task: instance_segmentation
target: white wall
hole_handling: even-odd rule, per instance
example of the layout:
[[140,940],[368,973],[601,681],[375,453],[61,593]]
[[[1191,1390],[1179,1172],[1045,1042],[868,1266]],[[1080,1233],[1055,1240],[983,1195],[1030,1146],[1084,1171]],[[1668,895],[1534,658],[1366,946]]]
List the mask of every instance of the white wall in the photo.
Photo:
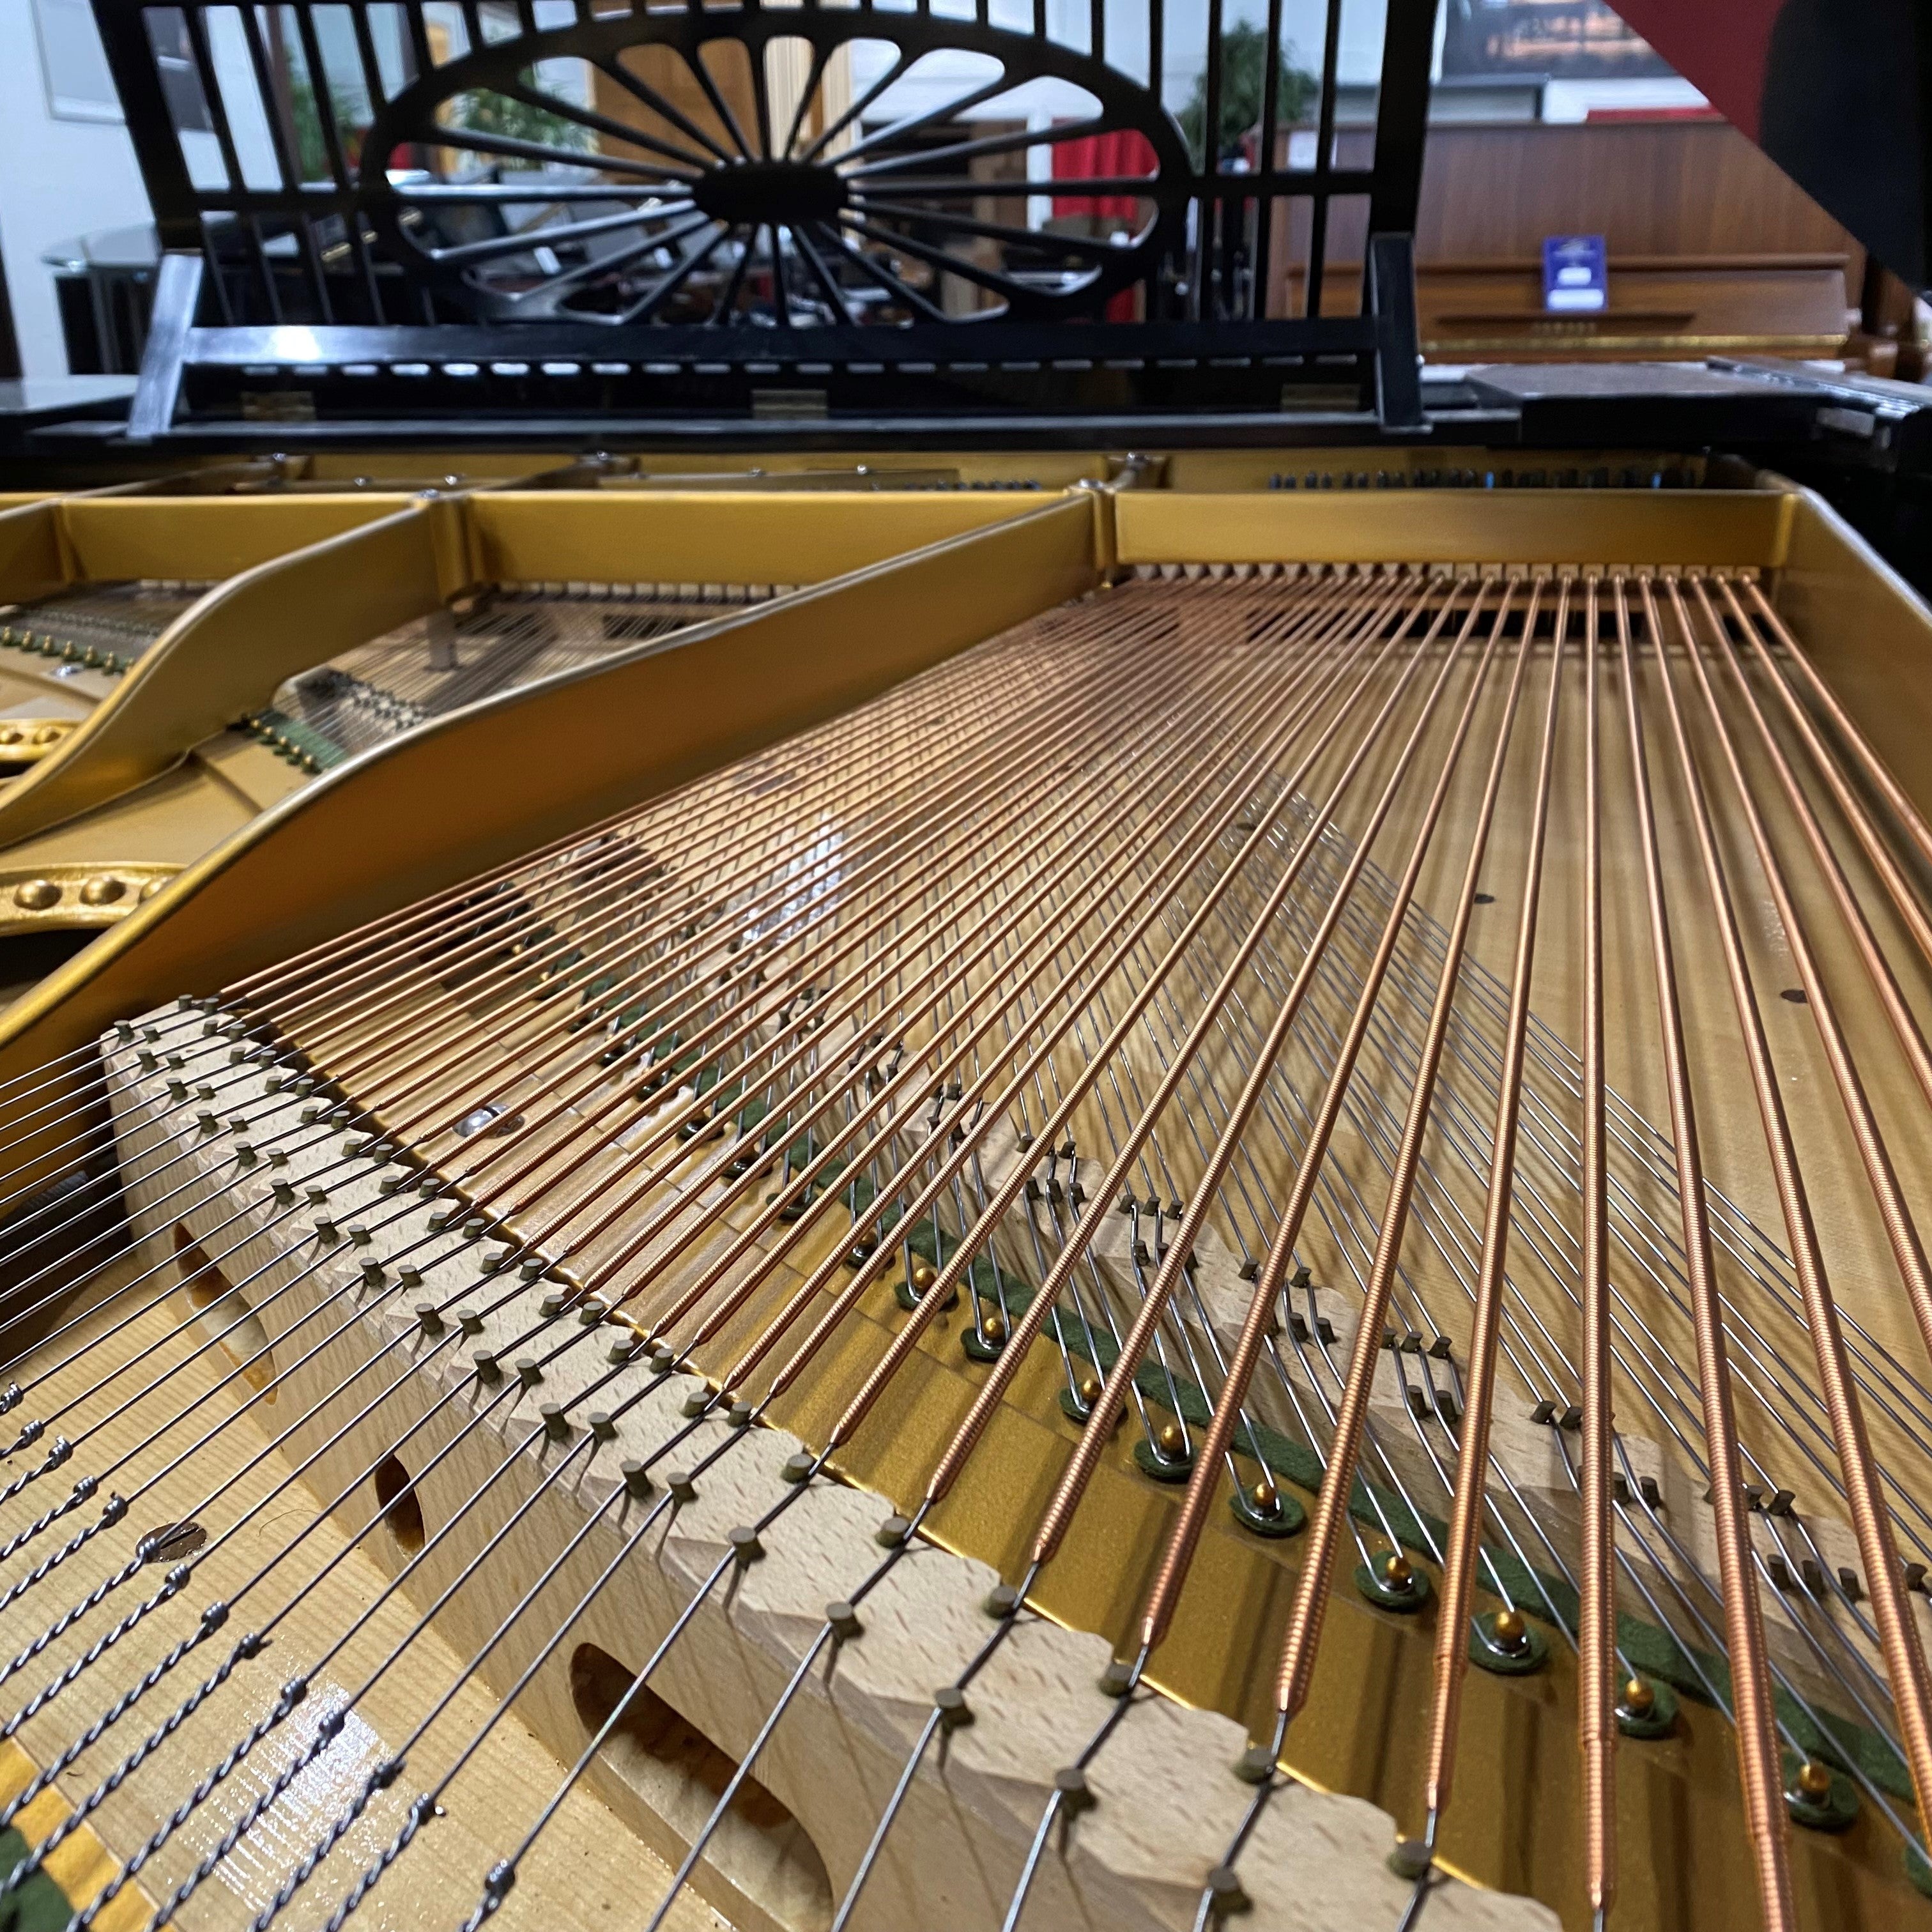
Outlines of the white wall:
[[117,119],[73,118],[76,106],[57,116],[50,104],[48,65],[33,0],[0,0],[0,247],[25,374],[33,376],[62,375],[67,369],[50,271],[40,259],[47,248],[82,233],[143,222],[148,218],[148,203],[126,130]]

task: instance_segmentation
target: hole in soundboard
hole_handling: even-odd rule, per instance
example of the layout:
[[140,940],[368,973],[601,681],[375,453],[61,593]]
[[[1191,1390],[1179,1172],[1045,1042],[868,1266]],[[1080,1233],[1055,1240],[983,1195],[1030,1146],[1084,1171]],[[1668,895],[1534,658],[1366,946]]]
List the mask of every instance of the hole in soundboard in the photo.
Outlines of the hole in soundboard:
[[183,1224],[176,1224],[172,1232],[176,1258],[186,1295],[205,1335],[216,1342],[266,1404],[273,1404],[278,1394],[268,1330],[249,1305]]
[[[640,1802],[647,1817],[620,1808],[670,1863],[681,1862],[737,1767],[735,1760],[646,1684],[625,1704],[634,1678],[632,1669],[596,1645],[580,1645],[570,1659],[569,1679],[573,1704],[587,1734],[595,1736],[622,1704],[624,1710],[598,1753],[597,1762]],[[814,1844],[793,1814],[764,1786],[748,1777],[707,1845],[693,1886],[704,1895],[709,1881],[730,1897],[706,1898],[714,1910],[739,1924],[763,1924],[782,1932],[824,1932],[832,1918],[833,1900],[827,1870]]]
[[425,1540],[424,1522],[421,1504],[413,1486],[413,1480],[400,1460],[392,1453],[386,1455],[374,1470],[374,1478],[381,1516],[400,1548],[406,1554],[413,1555],[422,1550]]

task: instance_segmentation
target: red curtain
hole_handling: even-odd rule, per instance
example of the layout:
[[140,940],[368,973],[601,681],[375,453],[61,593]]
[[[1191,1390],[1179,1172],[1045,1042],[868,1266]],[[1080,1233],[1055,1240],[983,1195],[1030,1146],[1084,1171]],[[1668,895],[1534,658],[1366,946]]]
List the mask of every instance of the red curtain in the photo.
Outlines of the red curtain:
[[[1150,144],[1140,131],[1130,128],[1056,142],[1052,147],[1053,178],[1056,183],[1153,176],[1157,160]],[[1102,222],[1112,218],[1138,227],[1141,214],[1138,196],[1117,190],[1094,195],[1055,194],[1052,200],[1054,217],[1089,215]],[[1136,318],[1136,294],[1131,288],[1117,293],[1108,302],[1106,316],[1109,321],[1130,321]]]
[[[1122,177],[1151,176],[1156,170],[1156,156],[1150,142],[1138,130],[1126,128],[1055,143],[1052,148],[1053,179],[1057,182]],[[1138,220],[1138,202],[1135,195],[1116,191],[1095,196],[1054,195],[1053,212],[1056,217],[1083,214]]]

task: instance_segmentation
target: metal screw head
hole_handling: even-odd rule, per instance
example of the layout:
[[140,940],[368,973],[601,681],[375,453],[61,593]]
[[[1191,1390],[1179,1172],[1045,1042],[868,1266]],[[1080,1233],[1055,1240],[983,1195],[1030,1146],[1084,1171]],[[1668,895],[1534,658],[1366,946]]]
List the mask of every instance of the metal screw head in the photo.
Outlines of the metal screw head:
[[172,1564],[200,1550],[208,1540],[206,1531],[198,1522],[190,1521],[160,1526],[142,1540],[136,1550],[147,1564]]

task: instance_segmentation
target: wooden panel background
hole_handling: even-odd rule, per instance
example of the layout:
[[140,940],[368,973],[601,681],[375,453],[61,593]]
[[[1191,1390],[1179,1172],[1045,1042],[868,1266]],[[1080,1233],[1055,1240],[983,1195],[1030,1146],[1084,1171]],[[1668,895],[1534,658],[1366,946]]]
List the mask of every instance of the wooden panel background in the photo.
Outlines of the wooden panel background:
[[[1453,358],[1462,345],[1481,355],[1670,352],[1674,339],[1687,354],[1755,346],[1791,354],[1833,354],[1845,335],[1844,310],[1858,303],[1865,260],[1861,245],[1740,133],[1722,121],[1436,124],[1429,131],[1417,241],[1423,334],[1432,356]],[[1547,235],[1601,232],[1610,254],[1612,314],[1608,327],[1531,331],[1541,316],[1540,247]],[[1349,199],[1333,207],[1323,310],[1349,313],[1358,305],[1366,201]],[[1276,214],[1270,274],[1271,314],[1300,313],[1308,226],[1306,202]],[[1366,166],[1373,154],[1371,130],[1350,128],[1337,137],[1337,165]]]
[[1851,236],[1741,133],[1721,121],[1435,126],[1429,130],[1418,252],[1428,262],[1537,257],[1546,235],[1604,232],[1612,256],[1695,256],[1844,254],[1851,261],[1846,298],[1856,301],[1863,253]]

